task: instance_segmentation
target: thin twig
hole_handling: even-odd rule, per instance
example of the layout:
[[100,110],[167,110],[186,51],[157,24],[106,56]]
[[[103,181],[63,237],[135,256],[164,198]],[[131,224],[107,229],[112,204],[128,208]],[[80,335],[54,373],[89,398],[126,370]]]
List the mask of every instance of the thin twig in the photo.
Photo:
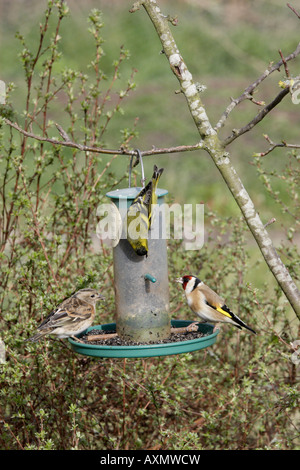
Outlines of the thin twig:
[[[263,73],[260,77],[247,87],[243,93],[236,99],[232,99],[230,103],[222,115],[219,121],[215,127],[215,131],[223,127],[226,120],[235,107],[243,101],[247,99],[252,95],[254,91],[260,84],[264,80],[271,74],[275,71],[280,69],[280,67],[284,64],[282,59],[274,65],[270,65]],[[285,63],[293,59],[300,54],[300,42],[295,50],[295,51],[285,58]]]
[[265,228],[270,225],[276,222],[276,218],[271,218],[265,225],[264,223],[264,228]]
[[288,2],[287,5],[296,15],[300,20],[300,15]]
[[270,139],[268,135],[265,134],[264,136],[265,138],[271,145],[268,150],[267,150],[264,152],[255,153],[254,156],[257,157],[263,157],[267,155],[273,151],[276,148],[282,147],[287,148],[300,148],[300,144],[290,144],[284,141],[282,141],[279,143],[275,143]]
[[234,129],[231,135],[224,139],[223,144],[225,147],[232,142],[237,138],[245,133],[249,131],[263,119],[270,111],[276,107],[289,92],[289,87],[284,88],[286,89],[281,90],[279,94],[277,95],[275,99],[262,109],[248,124],[243,127],[239,129]]
[[106,333],[108,334],[102,333],[104,334],[94,335],[88,335],[85,339],[85,341],[93,341],[104,340],[113,338],[118,337],[118,334],[116,333]]
[[58,130],[58,131],[65,142],[69,142],[71,141],[68,135],[61,126],[57,123],[55,123],[56,127]]
[[285,59],[283,55],[281,50],[279,50],[279,53],[281,57],[285,70],[286,76],[287,77],[289,78],[290,76],[289,70]]

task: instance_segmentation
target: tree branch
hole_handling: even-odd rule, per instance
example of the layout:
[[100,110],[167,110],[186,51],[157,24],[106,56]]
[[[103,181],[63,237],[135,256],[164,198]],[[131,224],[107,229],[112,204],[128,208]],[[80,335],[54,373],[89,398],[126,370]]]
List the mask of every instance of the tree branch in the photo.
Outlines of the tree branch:
[[237,98],[232,100],[222,115],[219,121],[215,127],[215,131],[223,127],[227,118],[236,106],[242,102],[247,99],[251,99],[253,93],[256,88],[268,77],[275,71],[280,69],[280,67],[296,57],[300,54],[300,42],[295,50],[295,51],[285,58],[281,60],[274,65],[270,65],[263,73],[260,77],[247,87],[243,93]]
[[[83,145],[70,140],[66,132],[57,123],[56,126],[60,134],[64,140],[60,140],[46,137],[34,134],[23,129],[17,124],[12,122],[8,119],[4,117],[4,122],[11,127],[15,129],[23,135],[38,141],[50,143],[51,145],[58,146],[62,146],[77,149],[84,152],[90,152],[102,154],[131,156],[135,155],[136,151],[124,148],[116,149],[105,149],[105,148]],[[141,151],[142,157],[156,155],[175,153],[198,150],[203,148],[203,141],[193,145],[183,145],[174,147],[160,148],[153,147],[152,149]]]
[[296,15],[300,20],[300,14],[294,9],[296,8],[293,8],[288,2],[287,5]]
[[248,124],[238,130],[234,129],[231,135],[223,140],[224,147],[228,145],[240,136],[249,131],[263,119],[270,111],[276,107],[289,92],[289,87],[282,89],[275,99],[262,109]]
[[284,141],[283,141],[279,143],[275,143],[270,139],[268,135],[264,135],[265,138],[270,144],[271,145],[267,151],[263,152],[255,153],[254,156],[257,157],[263,157],[267,155],[272,152],[275,148],[281,147],[288,148],[292,148],[297,149],[295,148],[300,148],[300,144],[290,144]]
[[[297,287],[275,249],[266,229],[263,224],[258,214],[250,197],[231,162],[229,153],[225,149],[216,132],[213,128],[208,118],[199,93],[191,75],[181,55],[171,32],[167,19],[161,12],[156,0],[144,0],[138,3],[142,4],[145,9],[155,28],[160,40],[166,57],[173,73],[177,77],[198,131],[203,142],[203,148],[206,149],[220,172],[226,184],[239,207],[253,236],[256,241],[263,256],[270,270],[283,291],[299,319],[300,319],[300,293]],[[300,43],[298,47],[300,53]],[[266,76],[270,74],[269,70]]]

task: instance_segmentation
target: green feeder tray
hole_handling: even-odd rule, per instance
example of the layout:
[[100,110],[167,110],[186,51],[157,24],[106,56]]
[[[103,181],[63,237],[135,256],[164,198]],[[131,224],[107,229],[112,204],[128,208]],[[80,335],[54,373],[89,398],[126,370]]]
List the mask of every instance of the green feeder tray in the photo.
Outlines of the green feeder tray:
[[[68,339],[73,350],[77,353],[88,356],[97,357],[124,358],[138,358],[145,357],[166,356],[191,352],[206,348],[213,345],[216,341],[219,330],[213,333],[213,326],[209,324],[200,324],[198,326],[198,330],[207,335],[196,339],[177,342],[150,344],[120,346],[122,345],[99,345],[77,342],[71,338]],[[95,329],[107,331],[115,330],[117,324],[111,323],[96,326],[92,326],[79,335],[78,338],[90,331]],[[193,321],[181,320],[171,320],[172,327],[186,327]]]

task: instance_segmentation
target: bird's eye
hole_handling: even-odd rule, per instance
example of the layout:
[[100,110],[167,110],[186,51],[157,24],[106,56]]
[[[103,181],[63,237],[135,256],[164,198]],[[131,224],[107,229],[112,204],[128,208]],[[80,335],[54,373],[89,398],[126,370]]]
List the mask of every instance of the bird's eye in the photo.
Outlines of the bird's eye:
[[94,298],[95,296],[95,294],[93,294],[92,293],[91,298]]

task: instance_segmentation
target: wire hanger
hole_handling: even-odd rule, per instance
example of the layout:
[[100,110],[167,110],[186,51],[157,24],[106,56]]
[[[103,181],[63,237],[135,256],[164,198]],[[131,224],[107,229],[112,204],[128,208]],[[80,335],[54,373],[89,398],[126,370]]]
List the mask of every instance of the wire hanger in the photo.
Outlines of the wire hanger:
[[130,161],[129,176],[129,189],[131,186],[131,176],[133,165],[133,159],[136,155],[137,160],[134,166],[136,166],[139,162],[141,165],[142,176],[141,181],[143,189],[145,186],[145,181],[144,168],[141,153],[139,149],[136,149],[135,151],[137,155],[133,154],[131,157]]

